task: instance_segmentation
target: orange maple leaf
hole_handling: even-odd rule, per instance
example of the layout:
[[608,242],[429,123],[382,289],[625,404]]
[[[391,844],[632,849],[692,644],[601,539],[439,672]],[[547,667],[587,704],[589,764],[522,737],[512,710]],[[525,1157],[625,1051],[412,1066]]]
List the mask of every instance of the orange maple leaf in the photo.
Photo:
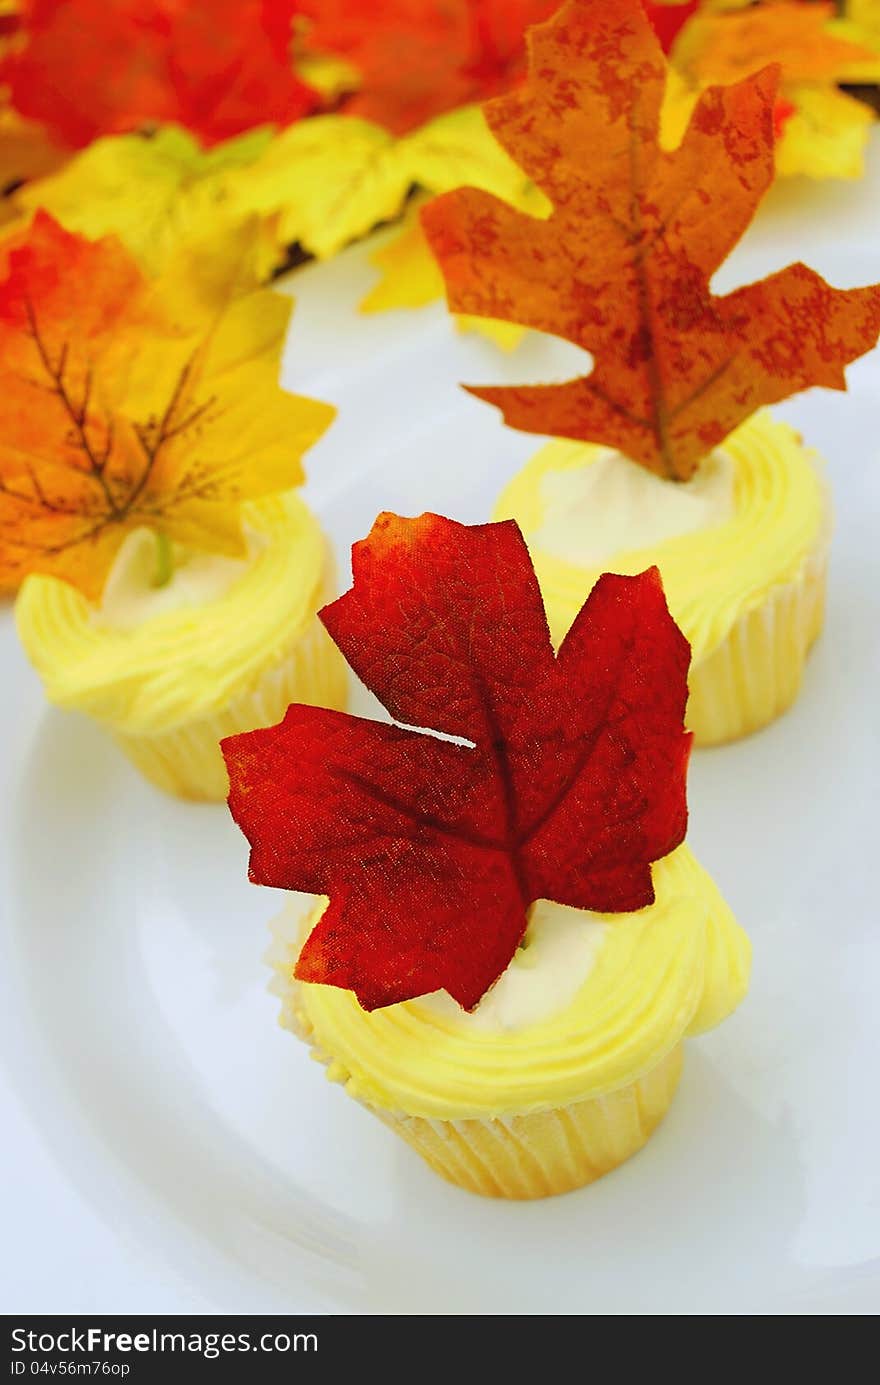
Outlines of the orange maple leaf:
[[189,302],[185,321],[178,306],[184,292],[178,280],[152,286],[115,237],[93,242],[65,231],[42,211],[28,229],[7,245],[5,274],[0,269],[0,590],[13,590],[30,571],[62,576],[94,599],[127,532],[144,525],[183,545],[236,555],[247,552],[241,525],[242,501],[289,488],[302,480],[300,455],[328,426],[335,412],[328,406],[284,393],[278,386],[278,364],[292,303],[267,290],[228,298],[220,287],[215,302]]
[[781,0],[777,3],[752,5],[738,12],[699,12],[684,26],[672,51],[672,62],[694,85],[731,84],[775,61],[780,64],[784,83],[842,79],[849,67],[876,57],[868,48],[839,37],[827,28],[838,12],[835,4],[798,0]]
[[844,365],[870,348],[880,333],[880,285],[840,292],[801,263],[721,298],[710,293],[710,278],[744,231],[773,176],[773,111],[779,70],[767,69],[731,87],[710,87],[701,95],[680,148],[666,154],[657,144],[667,65],[639,0],[570,0],[550,23],[530,31],[530,77],[523,87],[486,105],[486,117],[497,138],[553,202],[554,211],[545,221],[531,218],[485,192],[464,188],[441,196],[422,211],[424,225],[444,275],[451,311],[512,321],[564,338],[594,354],[593,373],[561,385],[473,388],[472,393],[502,408],[506,422],[524,431],[606,442],[662,476],[687,479],[701,458],[756,409],[815,384],[845,389]]

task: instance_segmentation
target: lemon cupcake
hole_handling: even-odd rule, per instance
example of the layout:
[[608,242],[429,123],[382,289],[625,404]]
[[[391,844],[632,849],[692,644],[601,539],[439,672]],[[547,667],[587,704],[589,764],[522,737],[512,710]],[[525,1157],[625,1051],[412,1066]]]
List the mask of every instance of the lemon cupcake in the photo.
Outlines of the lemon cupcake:
[[333,593],[333,567],[329,546],[314,515],[293,493],[247,504],[243,516],[248,552],[243,560],[211,554],[181,553],[169,581],[159,588],[154,583],[155,539],[146,529],[128,536],[109,574],[101,600],[94,604],[67,581],[33,574],[23,584],[15,609],[19,635],[54,704],[90,715],[103,725],[146,777],[167,792],[191,799],[224,801],[229,787],[219,743],[224,736],[278,721],[292,700],[344,707],[347,680],[344,663],[314,613]]
[[840,291],[800,263],[720,297],[711,292],[713,276],[748,225],[774,176],[774,112],[779,70],[770,67],[735,84],[702,91],[678,148],[662,149],[658,134],[669,69],[639,0],[569,1],[547,25],[531,30],[529,82],[486,106],[487,120],[498,140],[551,201],[550,215],[534,218],[475,188],[450,191],[422,210],[424,226],[445,279],[450,311],[511,321],[554,335],[590,354],[582,375],[557,383],[473,387],[471,393],[499,407],[508,426],[558,439],[538,453],[502,494],[495,514],[517,517],[534,552],[554,633],[561,636],[599,571],[631,572],[656,561],[661,570],[673,612],[693,645],[693,664],[688,724],[703,745],[727,741],[760,728],[788,707],[797,695],[807,650],[821,628],[831,518],[820,466],[796,435],[761,409],[813,385],[845,390],[844,366],[875,345],[880,329],[880,285]]
[[699,745],[715,744],[754,732],[788,708],[798,693],[807,652],[822,628],[831,514],[823,463],[792,428],[762,410],[733,432],[685,483],[659,478],[611,448],[561,440],[547,445],[516,475],[499,497],[493,518],[517,520],[527,540],[542,589],[554,642],[560,641],[601,571],[634,573],[656,562],[661,571],[671,612],[692,646],[689,698],[686,720]]
[[466,527],[430,514],[412,521],[385,515],[353,553],[354,587],[320,615],[351,666],[395,718],[391,725],[292,705],[281,724],[224,741],[232,813],[250,842],[252,881],[318,895],[310,908],[292,902],[276,921],[270,958],[284,1025],[308,1043],[330,1076],[407,1141],[440,1175],[475,1193],[523,1200],[569,1191],[605,1174],[640,1149],[666,1113],[680,1076],[683,1040],[723,1020],[746,994],[750,959],[749,942],[686,843],[685,777],[690,738],[683,727],[689,649],[667,611],[657,570],[599,578],[555,656],[535,576],[515,523]]
[[348,991],[296,981],[294,974],[303,933],[311,932],[326,905],[321,901],[302,925],[302,906],[290,905],[273,926],[273,991],[282,998],[281,1024],[308,1043],[331,1077],[397,1132],[445,1179],[484,1196],[529,1199],[564,1192],[594,1181],[640,1150],[666,1113],[682,1072],[683,1040],[716,1025],[736,1007],[747,990],[750,956],[749,942],[709,877],[684,844],[653,867],[656,903],[640,911],[616,915],[589,913],[542,900],[531,906],[525,940],[501,978],[469,1014],[442,992],[368,1013]]

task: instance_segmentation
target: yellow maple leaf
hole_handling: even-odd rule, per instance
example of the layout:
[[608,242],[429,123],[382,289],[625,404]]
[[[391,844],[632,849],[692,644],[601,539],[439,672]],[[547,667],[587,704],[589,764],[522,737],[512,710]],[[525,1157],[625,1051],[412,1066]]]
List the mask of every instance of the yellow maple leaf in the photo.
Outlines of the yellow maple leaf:
[[74,583],[91,599],[98,596],[115,553],[128,531],[145,526],[185,546],[236,555],[246,552],[240,514],[243,501],[288,489],[302,480],[301,454],[323,433],[335,414],[330,406],[283,392],[278,385],[279,362],[292,302],[267,290],[241,295],[248,230],[225,238],[228,270],[216,245],[198,258],[203,269],[193,275],[194,263],[176,265],[167,279],[150,283],[118,239],[91,241],[68,232],[43,211],[4,248],[5,273],[0,288],[0,584],[12,590],[28,572],[50,573]]
[[872,52],[873,60],[869,63],[855,66],[848,74],[848,81],[871,84],[880,82],[880,0],[846,0],[843,15],[834,21],[830,28],[839,36],[864,46]]
[[291,126],[276,136],[256,161],[235,182],[234,203],[239,212],[278,217],[278,233],[284,243],[299,242],[308,252],[325,259],[347,244],[399,213],[410,187],[410,174],[395,139],[378,125],[348,116],[325,115]]
[[56,174],[31,183],[15,194],[14,207],[23,217],[42,207],[69,229],[91,237],[116,233],[150,274],[162,273],[178,250],[216,230],[237,228],[256,217],[260,232],[253,238],[255,274],[263,280],[283,261],[287,245],[297,243],[317,258],[328,258],[378,225],[398,217],[413,187],[439,193],[466,182],[516,201],[535,192],[491,135],[479,107],[467,107],[442,116],[400,139],[372,122],[342,115],[321,115],[277,133],[263,127],[204,152],[189,133],[175,126],[160,127],[152,136],[136,134],[100,138]]
[[[266,126],[204,151],[193,136],[178,126],[163,126],[150,136],[135,134],[103,137],[71,159],[60,172],[24,186],[12,200],[22,215],[44,209],[69,230],[94,238],[115,233],[150,275],[161,274],[181,248],[225,229],[235,233],[249,217],[236,203],[232,193],[237,175],[254,162],[271,141],[272,131]],[[264,280],[285,257],[271,221],[265,221],[250,238],[255,276]]]
[[412,188],[438,193],[465,183],[514,199],[523,195],[527,181],[490,134],[479,107],[466,107],[441,116],[400,139],[372,122],[344,115],[321,115],[281,132],[235,181],[234,198],[239,211],[277,216],[278,234],[284,242],[298,242],[307,252],[326,259],[381,224],[397,218]]
[[785,122],[776,146],[776,170],[782,176],[804,175],[815,178],[831,177],[857,179],[863,176],[866,133],[875,120],[871,111],[864,103],[831,86],[805,86],[792,88],[791,99],[795,109]]
[[436,195],[460,186],[474,186],[518,204],[529,198],[534,206],[544,206],[549,213],[549,205],[495,138],[490,129],[480,106],[466,106],[442,115],[397,142],[400,154],[412,183]]
[[858,26],[863,34],[872,36],[880,44],[880,0],[846,0],[844,8],[845,17]]

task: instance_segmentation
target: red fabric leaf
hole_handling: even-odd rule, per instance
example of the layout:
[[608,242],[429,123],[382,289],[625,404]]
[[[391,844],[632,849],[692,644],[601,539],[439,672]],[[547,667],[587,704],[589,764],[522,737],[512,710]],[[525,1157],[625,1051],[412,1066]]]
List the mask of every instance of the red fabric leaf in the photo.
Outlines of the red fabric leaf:
[[789,120],[795,113],[797,108],[793,102],[783,96],[779,96],[776,101],[773,114],[774,118],[774,134],[777,141],[784,131],[785,127]]
[[778,74],[770,67],[734,85],[704,90],[679,149],[663,152],[657,138],[667,67],[639,0],[570,1],[550,23],[530,31],[530,81],[485,108],[496,137],[554,204],[548,219],[532,218],[483,191],[465,188],[446,193],[423,208],[423,223],[442,270],[452,311],[507,320],[559,336],[593,353],[593,372],[565,384],[481,387],[471,392],[502,408],[506,422],[522,431],[606,442],[662,476],[688,479],[703,456],[755,410],[816,384],[845,389],[844,365],[874,346],[880,331],[880,285],[839,291],[801,264],[723,298],[711,294],[710,279],[747,227],[773,176],[773,117]]
[[699,0],[687,0],[681,4],[664,3],[660,0],[655,4],[650,0],[643,0],[645,10],[664,52],[669,53],[679,32],[699,8]]
[[264,123],[287,124],[316,107],[317,96],[294,73],[289,50],[295,0],[103,0],[24,0],[21,17],[27,41],[22,50],[9,53],[0,66],[0,80],[9,83],[11,102],[22,115],[44,122],[58,141],[69,147],[82,147],[98,136],[162,122],[177,122],[195,132],[207,146]]
[[[308,48],[344,58],[359,72],[359,88],[346,97],[341,107],[348,113],[378,122],[396,134],[404,134],[443,112],[502,93],[521,79],[525,70],[525,29],[550,17],[558,7],[559,0],[301,0],[300,11],[309,18]],[[671,7],[646,1],[647,10],[667,51],[681,26],[697,6],[697,0]]]
[[379,122],[395,134],[402,134],[444,112],[508,89],[524,73],[524,33],[527,26],[549,17],[559,0],[302,0],[301,10],[310,17],[309,47],[347,59],[360,73],[360,87],[343,103],[345,112]]
[[[656,568],[635,577],[602,576],[554,657],[537,581],[521,533],[513,521],[470,527],[430,514],[411,520],[385,514],[353,552],[354,587],[320,615],[353,669],[400,725],[389,725],[307,706],[292,705],[281,725],[229,738],[222,744],[231,782],[230,809],[251,843],[250,874],[256,883],[329,895],[331,903],[302,950],[296,973],[301,979],[352,989],[367,1010],[443,988],[470,1009],[505,969],[525,931],[527,907],[538,897],[604,913],[637,909],[653,902],[650,864],[679,845],[686,831],[686,769],[691,737],[683,730],[690,648],[669,615]],[[410,728],[429,728],[456,742]]]

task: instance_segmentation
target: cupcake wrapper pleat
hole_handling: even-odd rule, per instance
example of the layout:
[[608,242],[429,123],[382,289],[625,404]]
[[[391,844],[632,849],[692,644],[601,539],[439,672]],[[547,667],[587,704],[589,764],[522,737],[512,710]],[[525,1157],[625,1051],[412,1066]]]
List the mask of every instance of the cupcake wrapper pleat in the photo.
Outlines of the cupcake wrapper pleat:
[[553,1109],[492,1119],[430,1120],[370,1108],[417,1151],[434,1171],[453,1184],[487,1197],[527,1200],[565,1193],[595,1181],[624,1162],[643,1147],[668,1110],[681,1073],[683,1054],[681,1043],[646,1074],[634,1082],[610,1094]]
[[707,658],[691,667],[686,722],[698,745],[716,745],[739,738],[764,727],[791,706],[800,690],[807,653],[821,631],[824,617],[828,546],[824,543],[809,556],[795,580],[774,587],[761,603],[741,614],[721,644]]
[[343,658],[316,616],[312,618],[304,632],[300,629],[294,642],[279,655],[279,662],[266,669],[253,684],[234,697],[223,711],[159,734],[134,736],[113,731],[114,740],[146,778],[168,793],[191,800],[222,801],[228,796],[228,778],[219,742],[227,736],[280,722],[291,702],[300,702],[342,710],[346,701],[346,671]]

